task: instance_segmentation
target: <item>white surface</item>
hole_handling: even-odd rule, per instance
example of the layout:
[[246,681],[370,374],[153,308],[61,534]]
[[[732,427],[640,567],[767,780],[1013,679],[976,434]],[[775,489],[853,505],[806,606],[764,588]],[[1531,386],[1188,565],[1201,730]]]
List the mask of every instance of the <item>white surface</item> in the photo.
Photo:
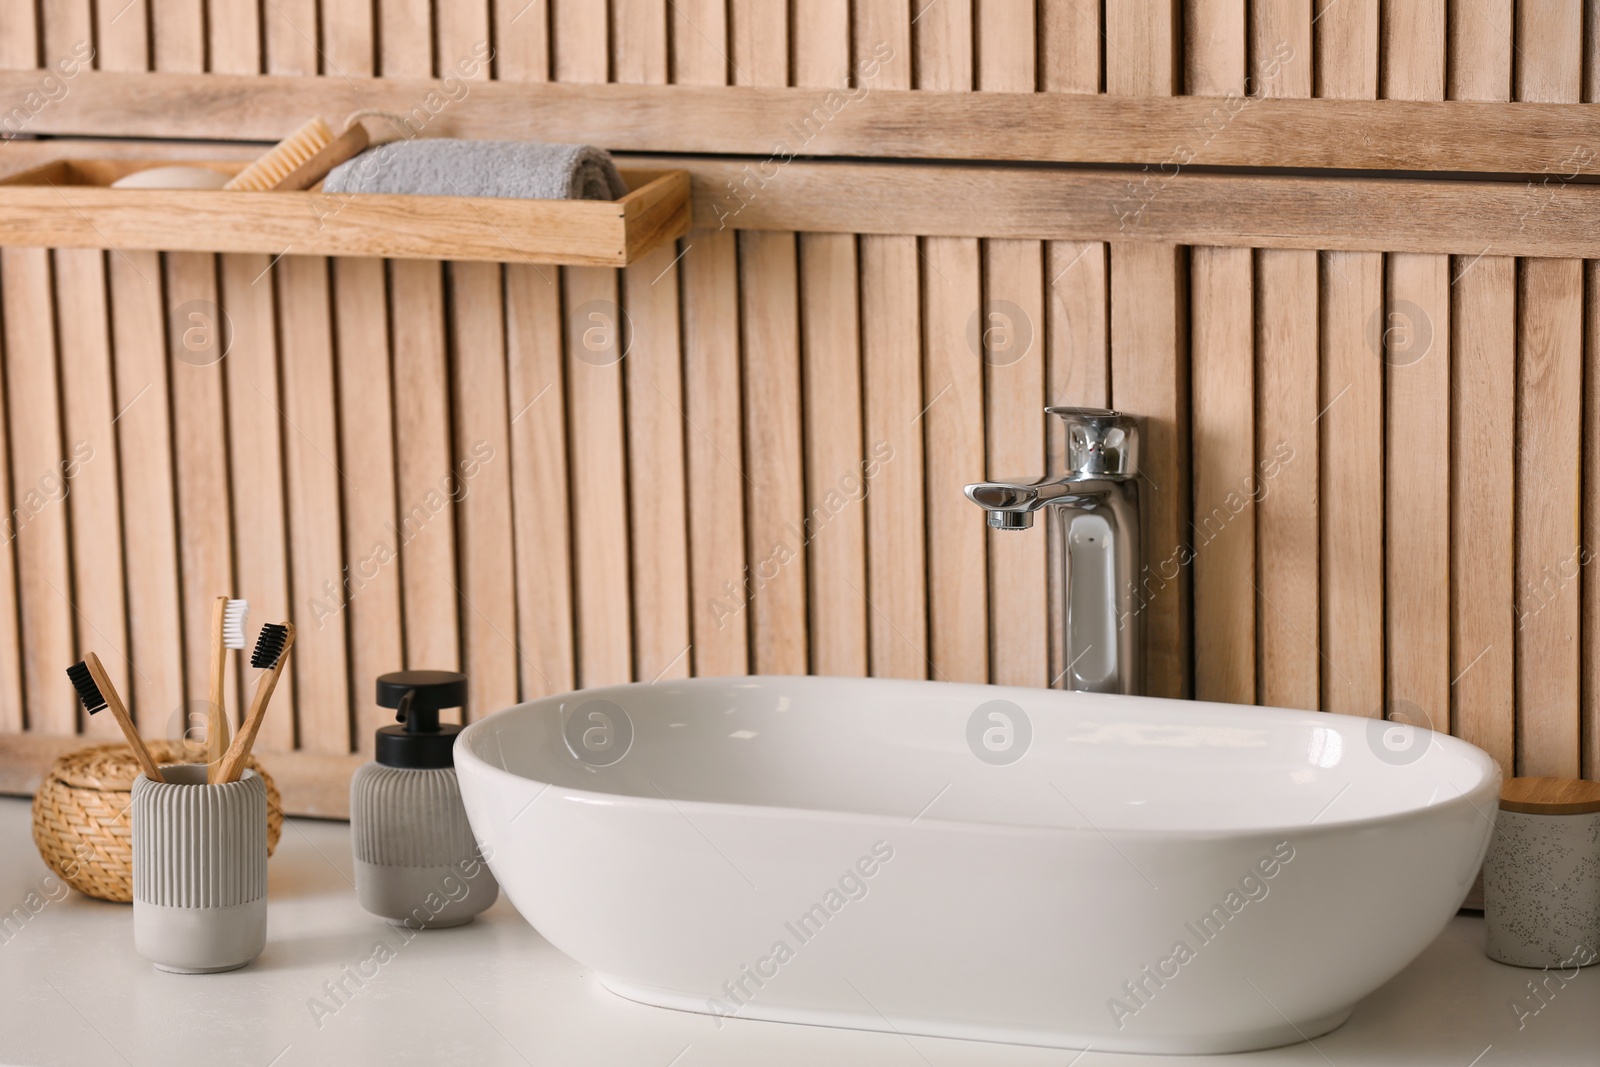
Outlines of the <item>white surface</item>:
[[[187,976],[159,973],[134,953],[130,907],[96,902],[72,891],[5,933],[0,944],[0,1063],[169,1065],[432,1064],[682,1067],[827,1064],[831,1067],[1173,1067],[1190,1062],[1207,1067],[1468,1067],[1593,1065],[1600,1032],[1600,969],[1583,970],[1519,1025],[1512,1004],[1538,1008],[1524,984],[1539,974],[1486,960],[1481,919],[1458,917],[1408,970],[1363,1001],[1345,1026],[1308,1044],[1237,1056],[1195,1058],[1052,1050],[741,1020],[726,1021],[630,1003],[601,989],[591,974],[542,940],[503,899],[467,927],[420,934],[319,1026],[309,1005],[333,981],[371,955],[375,943],[396,944],[394,929],[360,910],[352,891],[348,827],[341,823],[290,819],[270,868],[269,946],[252,966],[223,975]],[[0,797],[0,907],[7,915],[31,894],[62,895],[30,843],[28,801]]]
[[753,677],[700,679],[595,689],[525,704],[471,725],[455,746],[467,814],[507,897],[551,943],[592,969],[606,987],[649,1004],[751,1018],[1042,1045],[1147,1052],[1235,1052],[1321,1035],[1431,943],[1467,894],[1491,833],[1500,774],[1487,754],[1461,741],[1394,724],[1337,715],[1047,690],[862,679]]

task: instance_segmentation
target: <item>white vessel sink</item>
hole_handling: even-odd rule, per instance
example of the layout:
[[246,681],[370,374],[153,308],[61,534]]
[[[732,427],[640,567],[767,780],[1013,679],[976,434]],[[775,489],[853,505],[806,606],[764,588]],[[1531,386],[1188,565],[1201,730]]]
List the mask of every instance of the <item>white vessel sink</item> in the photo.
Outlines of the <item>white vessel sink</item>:
[[535,701],[496,714],[465,729],[454,751],[467,811],[503,890],[535,928],[622,997],[714,1015],[1100,1050],[1204,1053],[1246,1050],[1309,1039],[1340,1025],[1356,1002],[1402,969],[1437,936],[1473,882],[1492,830],[1500,773],[1488,755],[1463,741],[1395,724],[1327,714],[1030,689],[853,679],[752,677],[619,686]]

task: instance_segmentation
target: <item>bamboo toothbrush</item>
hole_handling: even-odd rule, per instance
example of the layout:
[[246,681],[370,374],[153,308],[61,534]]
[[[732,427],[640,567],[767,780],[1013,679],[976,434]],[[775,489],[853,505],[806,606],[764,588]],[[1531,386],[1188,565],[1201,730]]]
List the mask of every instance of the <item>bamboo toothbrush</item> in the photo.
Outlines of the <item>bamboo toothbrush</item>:
[[251,662],[252,666],[266,671],[258,679],[249,710],[220,765],[216,777],[216,783],[233,783],[241,777],[273,692],[285,666],[295,637],[295,626],[288,622],[281,624],[265,624],[260,631]]
[[244,626],[249,601],[222,596],[215,599],[211,631],[209,709],[206,735],[207,743],[207,784],[215,783],[217,767],[225,754],[230,740],[230,730],[225,701],[226,650],[242,650],[245,646]]
[[92,715],[109,706],[146,776],[152,782],[161,783],[165,780],[145,745],[119,696],[95,653],[89,652],[82,661],[68,668],[67,672],[86,710]]

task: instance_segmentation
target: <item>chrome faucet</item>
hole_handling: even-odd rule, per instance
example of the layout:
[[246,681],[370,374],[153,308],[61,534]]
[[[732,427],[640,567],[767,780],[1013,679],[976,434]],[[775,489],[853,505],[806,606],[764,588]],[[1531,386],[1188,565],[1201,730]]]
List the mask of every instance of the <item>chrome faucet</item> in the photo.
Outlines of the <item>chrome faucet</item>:
[[965,487],[967,497],[987,511],[988,526],[1001,530],[1030,529],[1035,511],[1047,509],[1051,553],[1060,561],[1063,580],[1062,676],[1056,683],[1069,690],[1130,694],[1140,692],[1143,655],[1136,578],[1140,570],[1140,511],[1137,472],[1139,432],[1137,418],[1113,410],[1070,407],[1047,407],[1045,412],[1059,417],[1066,436],[1066,471],[1031,480],[979,482]]

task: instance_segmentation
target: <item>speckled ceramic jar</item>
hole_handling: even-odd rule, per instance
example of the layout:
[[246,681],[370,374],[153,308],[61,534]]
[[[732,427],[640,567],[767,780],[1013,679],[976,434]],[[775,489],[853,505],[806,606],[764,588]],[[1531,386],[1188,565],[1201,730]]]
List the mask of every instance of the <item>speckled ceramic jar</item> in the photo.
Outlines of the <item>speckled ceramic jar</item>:
[[1550,796],[1551,784],[1536,788],[1525,783],[1556,783],[1551,779],[1513,779],[1505,785],[1493,839],[1484,864],[1484,903],[1487,956],[1504,963],[1530,968],[1571,968],[1600,962],[1600,783],[1562,782],[1567,802],[1528,799],[1539,795]]

